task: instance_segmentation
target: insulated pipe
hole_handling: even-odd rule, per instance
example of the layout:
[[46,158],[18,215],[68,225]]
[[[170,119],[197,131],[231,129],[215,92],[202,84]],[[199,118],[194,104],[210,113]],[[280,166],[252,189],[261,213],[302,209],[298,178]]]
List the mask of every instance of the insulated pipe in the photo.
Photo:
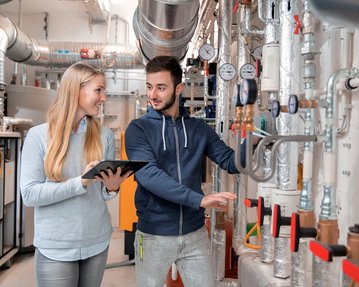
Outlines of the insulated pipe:
[[[289,97],[292,93],[298,94],[299,90],[300,78],[295,78],[301,76],[299,58],[300,39],[294,33],[294,26],[293,15],[297,13],[298,9],[298,1],[285,0],[281,0],[279,10],[280,26],[280,83],[279,100],[282,105],[287,105]],[[280,146],[277,157],[277,189],[289,193],[297,191],[297,175],[298,153],[298,143],[288,143]],[[291,256],[289,246],[290,237],[280,237],[276,238],[275,245],[273,267],[273,273],[275,277],[286,278],[290,276]],[[278,135],[287,136],[294,135],[298,133],[297,123],[298,115],[293,116],[286,113],[281,113],[277,120],[277,125]],[[291,200],[296,200],[296,197]]]
[[[100,43],[82,43],[60,42],[45,42],[41,45],[35,40],[24,33],[6,17],[0,15],[0,53],[4,53],[11,60],[27,64],[41,66],[62,67],[66,67],[78,61],[85,60],[94,65],[99,66],[105,66],[111,63],[113,68],[117,68],[138,69],[143,68],[142,58],[136,49],[127,45],[111,45],[105,46]],[[94,51],[98,56],[84,58],[80,55],[83,48]],[[3,75],[4,67],[1,62],[0,73],[0,83],[4,83]]]
[[326,98],[327,106],[325,115],[326,125],[325,132],[326,140],[324,146],[323,164],[324,168],[324,181],[323,190],[324,188],[323,198],[321,203],[320,220],[337,220],[336,207],[336,196],[335,192],[336,184],[337,138],[336,134],[338,126],[337,120],[337,108],[336,85],[340,78],[350,78],[358,75],[358,69],[354,68],[349,69],[340,69],[334,72],[330,77],[327,83],[327,89]]
[[[229,63],[231,58],[231,37],[232,15],[233,0],[220,0],[219,3],[218,26],[219,30],[219,59],[217,69],[221,66],[225,63]],[[228,98],[229,90],[229,82],[219,77],[219,72],[217,70],[216,101],[216,132],[225,143],[228,143],[229,137],[228,127],[229,121],[228,114],[229,116],[229,102]],[[219,192],[221,189],[221,179],[224,179],[224,175],[218,165],[214,165],[213,170],[213,192]],[[213,248],[213,233],[215,225],[215,210],[211,209],[211,234],[212,250]]]
[[[247,232],[246,228],[247,222],[247,210],[244,204],[244,200],[248,195],[247,185],[242,185],[245,189],[241,191],[239,190],[240,186],[238,182],[235,186],[235,193],[237,196],[234,206],[234,227],[233,238],[232,243],[237,245],[232,247],[237,251],[242,242]],[[245,64],[250,62],[249,53],[247,47],[250,40],[246,32],[243,28],[244,11],[245,5],[240,5],[237,11],[237,67],[241,67]],[[241,130],[239,130],[235,133],[241,134]],[[236,154],[236,159],[238,155],[240,159],[240,155]],[[239,84],[239,76],[237,84]]]
[[147,61],[158,55],[169,55],[174,56],[181,60],[185,57],[187,50],[187,46],[191,39],[195,31],[198,19],[199,4],[199,0],[155,0],[151,1],[145,0],[139,0],[138,5],[133,18],[133,25],[136,36],[138,40],[138,47],[145,61]]

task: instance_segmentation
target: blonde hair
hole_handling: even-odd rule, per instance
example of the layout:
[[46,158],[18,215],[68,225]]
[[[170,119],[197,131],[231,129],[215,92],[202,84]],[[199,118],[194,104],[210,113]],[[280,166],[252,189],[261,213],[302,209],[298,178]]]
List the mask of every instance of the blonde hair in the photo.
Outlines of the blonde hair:
[[[104,75],[103,72],[89,65],[82,63],[76,63],[69,67],[63,75],[57,91],[57,95],[54,102],[50,107],[47,114],[48,124],[48,135],[49,139],[46,153],[44,161],[44,168],[46,176],[50,179],[56,181],[63,181],[63,168],[69,146],[69,142],[75,117],[79,102],[80,89],[98,75]],[[95,160],[100,160],[102,157],[102,147],[100,135],[100,125],[97,119],[91,116],[87,116],[87,127],[83,150],[85,163]]]

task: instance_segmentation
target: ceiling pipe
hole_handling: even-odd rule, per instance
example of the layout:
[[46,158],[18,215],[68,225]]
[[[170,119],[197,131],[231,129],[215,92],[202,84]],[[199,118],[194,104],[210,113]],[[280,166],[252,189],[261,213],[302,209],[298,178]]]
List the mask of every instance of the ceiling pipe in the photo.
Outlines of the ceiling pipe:
[[186,56],[188,45],[196,29],[198,20],[199,4],[199,0],[155,0],[151,1],[145,0],[139,0],[138,5],[133,18],[133,25],[136,36],[138,40],[138,49],[140,50],[145,63],[154,57],[160,55],[167,55],[174,56],[181,60]]

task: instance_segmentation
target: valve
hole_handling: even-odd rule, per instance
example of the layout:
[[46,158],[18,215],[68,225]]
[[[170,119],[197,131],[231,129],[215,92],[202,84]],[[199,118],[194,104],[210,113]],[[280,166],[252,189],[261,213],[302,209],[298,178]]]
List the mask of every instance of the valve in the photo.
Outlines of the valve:
[[287,109],[290,114],[294,114],[297,113],[298,109],[301,108],[316,108],[318,105],[318,101],[316,100],[305,100],[307,99],[302,100],[298,100],[298,97],[295,95],[290,95],[289,99],[288,100],[288,104]]
[[299,19],[299,15],[294,15],[295,26],[294,33],[296,35],[300,34],[299,33],[299,31],[302,25]]
[[273,214],[272,213],[272,209],[269,207],[265,207],[264,204],[264,198],[261,196],[259,196],[258,199],[257,220],[257,222],[259,226],[263,226],[264,216]]
[[299,243],[299,239],[302,238],[308,238],[313,237],[314,239],[317,235],[317,229],[313,227],[300,227],[300,218],[299,214],[295,213],[292,213],[291,220],[291,240],[290,247],[292,252],[296,252],[298,251]]
[[337,257],[346,256],[347,254],[347,247],[343,245],[332,245],[323,243],[323,242],[312,240],[311,242],[310,240],[309,248],[314,255],[318,257],[324,261],[329,262],[333,261],[333,257]]
[[245,198],[244,201],[245,206],[247,206],[249,208],[253,207],[257,207],[258,205],[258,200],[256,199]]
[[342,262],[342,267],[343,273],[347,275],[351,280],[358,283],[359,281],[359,263],[356,261],[349,259],[344,259]]
[[280,205],[276,204],[275,203],[273,207],[272,222],[272,236],[275,238],[279,237],[280,229],[281,226],[289,226],[290,224],[291,219],[292,218],[288,217],[281,216],[281,209]]

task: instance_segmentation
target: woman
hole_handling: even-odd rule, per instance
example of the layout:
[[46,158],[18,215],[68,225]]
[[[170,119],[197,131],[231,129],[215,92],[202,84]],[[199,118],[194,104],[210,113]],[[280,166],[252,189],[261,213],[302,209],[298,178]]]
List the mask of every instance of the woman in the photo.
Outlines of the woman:
[[56,99],[48,111],[48,119],[47,123],[31,128],[28,133],[23,147],[20,185],[22,197],[25,205],[35,207],[35,231],[33,243],[35,247],[35,274],[38,287],[65,286],[96,287],[100,286],[105,266],[112,229],[105,200],[111,199],[118,193],[120,184],[127,178],[130,172],[120,177],[121,168],[114,173],[110,170],[101,173],[102,177],[97,176],[95,180],[82,179],[81,175],[88,171],[102,159],[115,159],[115,139],[110,129],[101,126],[96,118],[100,111],[101,106],[106,99],[105,90],[105,78],[103,72],[83,63],[76,63],[65,71],[58,89]]

